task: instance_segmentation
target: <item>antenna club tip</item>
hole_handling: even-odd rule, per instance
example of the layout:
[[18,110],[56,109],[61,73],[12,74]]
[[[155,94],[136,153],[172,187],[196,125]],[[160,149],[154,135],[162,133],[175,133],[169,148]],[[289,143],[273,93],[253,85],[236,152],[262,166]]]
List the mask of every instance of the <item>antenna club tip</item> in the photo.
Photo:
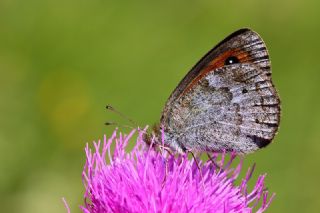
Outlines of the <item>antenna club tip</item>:
[[106,105],[106,109],[112,109],[114,108],[110,105]]

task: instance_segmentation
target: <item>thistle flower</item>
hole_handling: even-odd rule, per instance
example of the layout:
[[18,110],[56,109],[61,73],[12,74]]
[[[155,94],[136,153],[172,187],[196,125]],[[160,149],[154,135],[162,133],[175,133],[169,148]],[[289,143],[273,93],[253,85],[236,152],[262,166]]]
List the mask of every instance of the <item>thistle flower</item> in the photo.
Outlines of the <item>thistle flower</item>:
[[[265,175],[260,175],[253,189],[248,191],[247,184],[254,169],[249,169],[246,175],[238,185],[234,184],[242,168],[242,161],[234,168],[230,167],[235,155],[231,155],[230,160],[225,160],[226,154],[221,154],[219,168],[211,161],[189,160],[187,155],[179,156],[171,156],[164,152],[156,151],[145,144],[143,140],[143,131],[139,131],[135,146],[131,151],[126,151],[128,141],[133,138],[134,130],[127,136],[115,131],[111,138],[95,143],[93,151],[87,144],[85,150],[87,158],[83,173],[83,180],[85,187],[85,205],[80,207],[84,213],[119,212],[250,212],[254,211],[263,212],[267,209],[274,195],[268,199],[268,193],[265,189],[264,183]],[[115,148],[110,148],[113,143]]]

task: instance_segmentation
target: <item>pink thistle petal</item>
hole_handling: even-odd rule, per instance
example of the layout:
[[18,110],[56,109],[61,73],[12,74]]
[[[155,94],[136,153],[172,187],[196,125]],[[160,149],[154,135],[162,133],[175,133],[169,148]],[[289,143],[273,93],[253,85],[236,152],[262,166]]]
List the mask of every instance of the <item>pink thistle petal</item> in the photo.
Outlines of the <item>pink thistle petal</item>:
[[[219,169],[210,161],[204,162],[198,159],[199,169],[194,159],[189,160],[187,155],[182,155],[177,157],[169,155],[165,152],[158,152],[146,145],[143,140],[146,129],[138,131],[138,135],[135,146],[129,153],[125,150],[135,131],[131,131],[128,135],[118,134],[116,130],[108,140],[105,136],[103,142],[94,142],[92,151],[87,144],[85,149],[86,161],[83,172],[83,181],[86,190],[84,196],[85,204],[80,209],[86,213],[119,212],[222,212],[264,212],[269,206],[274,196],[269,197],[264,185],[265,174],[259,177],[253,189],[248,192],[247,184],[252,175],[254,167],[249,170],[239,186],[235,185],[235,181],[240,174],[243,158],[235,168],[230,167],[236,156],[233,152],[226,161],[226,153],[218,154],[214,153],[212,158],[216,161],[220,155]],[[112,152],[111,145],[115,146]],[[65,203],[68,213],[70,211]]]

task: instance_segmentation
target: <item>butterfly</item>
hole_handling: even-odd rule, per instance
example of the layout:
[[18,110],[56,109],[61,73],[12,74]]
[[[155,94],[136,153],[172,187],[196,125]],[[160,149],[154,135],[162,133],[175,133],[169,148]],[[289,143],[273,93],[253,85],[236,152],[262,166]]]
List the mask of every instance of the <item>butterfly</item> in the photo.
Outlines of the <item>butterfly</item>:
[[280,99],[271,78],[271,66],[268,52],[265,43],[257,33],[249,29],[240,29],[227,37],[207,53],[187,74],[178,85],[167,100],[161,116],[160,123],[154,130],[155,134],[163,137],[164,145],[179,153],[191,152],[230,152],[248,154],[266,146],[271,142],[278,130],[280,119]]

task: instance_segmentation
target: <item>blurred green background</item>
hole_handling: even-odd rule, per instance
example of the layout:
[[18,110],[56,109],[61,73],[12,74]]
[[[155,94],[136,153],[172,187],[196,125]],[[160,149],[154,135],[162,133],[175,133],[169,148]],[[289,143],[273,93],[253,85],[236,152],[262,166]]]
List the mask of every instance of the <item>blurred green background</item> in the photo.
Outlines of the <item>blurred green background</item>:
[[280,132],[271,146],[247,157],[246,166],[257,162],[256,178],[259,173],[268,173],[266,181],[270,191],[277,193],[276,197],[268,212],[318,212],[320,205],[319,183],[320,177],[320,103],[319,99],[320,87],[319,51],[320,47],[320,1],[265,0],[221,1],[146,1],[60,0],[0,0],[0,186],[1,212],[65,212],[61,199],[65,196],[73,212],[79,212],[78,206],[83,203],[83,190],[81,174],[85,158],[84,151],[85,143],[101,138],[106,133],[110,134],[114,127],[103,126],[104,121],[115,121],[125,125],[125,120],[105,110],[105,104],[111,104],[143,126],[158,121],[163,105],[173,89],[192,66],[212,47],[230,33],[242,27],[249,27],[260,33],[268,46],[273,66],[273,78],[281,97],[283,111]]

